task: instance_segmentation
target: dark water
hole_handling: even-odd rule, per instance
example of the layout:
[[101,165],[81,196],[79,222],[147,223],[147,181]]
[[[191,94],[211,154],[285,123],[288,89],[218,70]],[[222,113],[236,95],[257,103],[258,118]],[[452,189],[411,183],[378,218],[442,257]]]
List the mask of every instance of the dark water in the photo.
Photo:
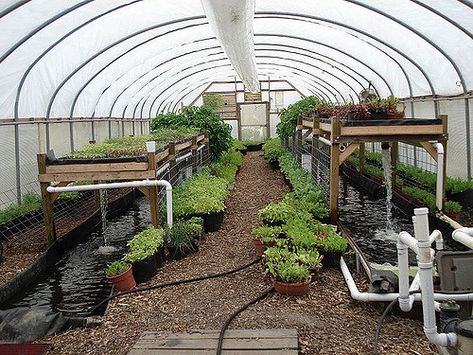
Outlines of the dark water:
[[111,286],[106,279],[104,273],[107,264],[122,257],[126,248],[126,241],[130,239],[136,234],[150,225],[149,203],[146,198],[138,198],[127,211],[110,219],[105,232],[108,245],[113,246],[117,249],[112,254],[106,255],[98,253],[99,247],[104,245],[102,230],[100,226],[84,243],[78,244],[64,254],[62,258],[55,266],[49,276],[42,280],[25,294],[22,298],[11,303],[7,308],[20,307],[49,307],[54,311],[59,311],[68,316],[82,316],[87,314],[87,310],[93,307],[110,294]]

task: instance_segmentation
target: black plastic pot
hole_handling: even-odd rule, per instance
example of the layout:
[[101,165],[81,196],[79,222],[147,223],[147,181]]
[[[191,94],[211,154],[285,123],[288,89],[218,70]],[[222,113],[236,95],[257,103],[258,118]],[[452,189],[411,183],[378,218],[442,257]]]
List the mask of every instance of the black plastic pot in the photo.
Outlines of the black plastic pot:
[[322,254],[323,256],[322,262],[323,266],[331,268],[339,268],[340,266],[340,258],[342,255],[342,253],[325,252],[321,252],[321,256]]
[[272,169],[277,170],[279,169],[279,163],[276,159],[276,161],[270,161],[269,163]]
[[156,260],[157,267],[160,268],[163,266],[165,258],[164,252],[164,248],[162,247],[156,251],[154,255]]
[[219,211],[221,212],[216,212],[205,214],[198,214],[197,217],[201,217],[203,219],[205,232],[215,232],[219,230],[220,229],[223,222],[224,215],[224,211]]
[[189,244],[185,243],[183,243],[175,246],[169,245],[171,246],[168,246],[169,257],[173,260],[179,260],[199,250],[199,245],[197,241],[194,241]]
[[155,276],[158,270],[157,260],[155,254],[154,254],[144,259],[133,263],[132,264],[133,270],[133,274],[137,283],[142,283],[150,280],[154,276]]
[[263,224],[271,227],[276,227],[281,226],[285,223],[282,221],[275,221],[263,220]]
[[388,115],[387,112],[379,112],[371,110],[370,111],[371,115],[371,119],[374,120],[386,120],[388,119]]

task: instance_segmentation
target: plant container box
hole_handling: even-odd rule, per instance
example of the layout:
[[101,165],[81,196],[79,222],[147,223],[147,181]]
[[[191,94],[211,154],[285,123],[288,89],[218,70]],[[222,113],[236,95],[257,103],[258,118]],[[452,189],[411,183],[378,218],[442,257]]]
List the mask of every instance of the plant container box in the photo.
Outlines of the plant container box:
[[142,260],[132,263],[133,267],[133,274],[137,283],[141,283],[149,281],[153,277],[155,276],[158,270],[157,259],[156,261],[155,253]]
[[201,217],[203,219],[204,227],[205,232],[215,232],[219,230],[220,229],[223,222],[224,215],[224,211],[219,211],[221,212],[216,212],[205,214],[198,214],[197,217]]

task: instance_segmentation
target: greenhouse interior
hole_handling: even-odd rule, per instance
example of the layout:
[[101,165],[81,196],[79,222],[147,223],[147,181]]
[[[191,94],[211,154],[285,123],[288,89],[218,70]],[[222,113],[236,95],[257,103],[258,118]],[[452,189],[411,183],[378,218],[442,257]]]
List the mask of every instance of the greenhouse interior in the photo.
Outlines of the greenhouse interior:
[[0,182],[0,354],[265,354],[473,354],[473,146],[473,2],[469,0],[293,0],[47,0],[0,0],[0,148],[2,155]]

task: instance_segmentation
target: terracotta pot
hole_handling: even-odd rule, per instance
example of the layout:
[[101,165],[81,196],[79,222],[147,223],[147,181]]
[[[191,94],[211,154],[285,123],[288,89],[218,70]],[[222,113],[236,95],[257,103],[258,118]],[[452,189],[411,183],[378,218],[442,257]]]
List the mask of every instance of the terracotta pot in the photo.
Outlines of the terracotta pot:
[[264,249],[265,251],[266,247],[271,247],[275,245],[275,243],[273,242],[266,243],[262,243],[259,239],[255,238],[254,237],[253,242],[255,246],[255,251],[257,256],[262,256],[264,253]]
[[273,283],[274,287],[278,293],[293,296],[300,296],[306,294],[308,291],[309,285],[311,280],[309,279],[304,282],[300,283],[284,283],[273,279]]
[[113,283],[114,287],[116,290],[121,292],[130,290],[136,287],[136,283],[133,274],[131,265],[129,265],[129,268],[123,273],[113,277],[107,277],[108,280]]

